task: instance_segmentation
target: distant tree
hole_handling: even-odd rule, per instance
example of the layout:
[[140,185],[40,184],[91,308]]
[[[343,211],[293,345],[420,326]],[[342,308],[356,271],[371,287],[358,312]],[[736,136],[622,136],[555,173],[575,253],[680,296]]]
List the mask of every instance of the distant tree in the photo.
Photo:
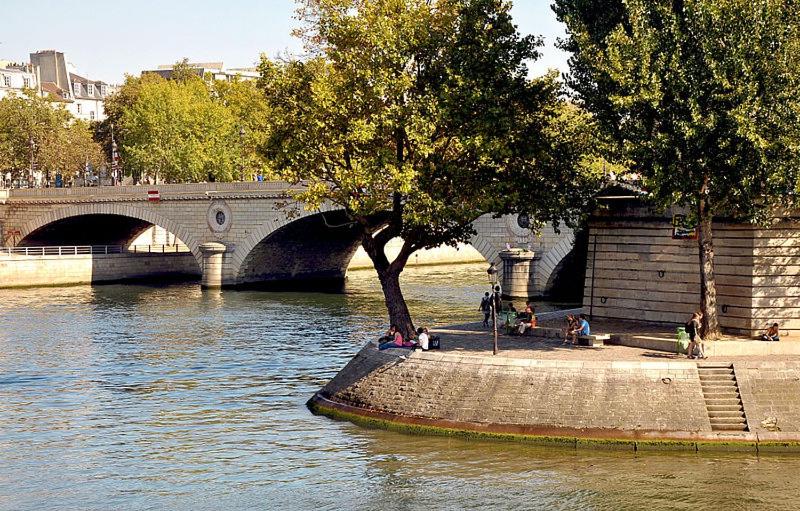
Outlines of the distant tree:
[[182,81],[146,79],[131,83],[136,89],[128,96],[133,100],[128,104],[122,104],[122,114],[120,118],[121,134],[126,166],[136,169],[153,176],[156,181],[161,180],[168,182],[191,182],[206,181],[210,175],[219,181],[229,181],[234,178],[237,149],[238,132],[235,119],[229,110],[211,98],[206,84],[197,76]]
[[28,174],[32,160],[38,167],[40,163],[40,153],[47,140],[53,137],[56,132],[64,128],[71,121],[71,116],[63,107],[37,95],[32,90],[24,94],[8,96],[0,100],[0,163],[3,171],[11,171],[15,178]]
[[255,176],[260,174],[267,178],[272,177],[272,172],[265,157],[257,149],[266,142],[270,123],[270,111],[262,91],[258,89],[254,81],[235,80],[231,81],[218,80],[213,82],[211,93],[213,99],[226,107],[234,117],[238,134],[236,147],[238,155],[234,175],[244,180],[252,180]]
[[61,129],[55,130],[43,141],[39,154],[41,168],[51,176],[59,172],[67,179],[83,174],[88,163],[95,170],[105,165],[107,161],[101,145],[93,140],[92,131],[87,123],[80,120],[75,120]]
[[[307,185],[297,197],[313,210],[329,202],[345,210],[360,234],[361,244],[374,264],[383,290],[390,320],[408,334],[414,328],[398,279],[412,253],[420,249],[466,241],[474,231],[470,223],[485,213],[525,212],[541,222],[576,219],[591,196],[593,160],[585,153],[593,138],[591,119],[560,97],[560,87],[554,75],[529,80],[526,63],[538,59],[539,38],[520,36],[511,18],[508,0],[305,0],[299,10],[308,56],[303,60],[278,62],[262,59],[260,84],[266,95],[272,123],[264,149],[281,178]],[[387,241],[398,236],[405,240],[397,257],[390,262],[384,251]]]
[[23,95],[7,97],[0,100],[0,170],[4,172],[11,170],[15,178],[27,176],[32,163],[47,175],[59,172],[67,176],[82,170],[87,162],[96,167],[101,166],[105,161],[99,144],[94,142],[88,125],[75,119],[59,104],[38,96],[32,90]]
[[719,215],[731,215],[748,221],[767,222],[773,217],[775,208],[796,203],[800,152],[800,3],[774,0],[555,0],[554,10],[569,32],[563,47],[572,52],[569,83],[580,101],[616,139],[621,153],[643,177],[652,198],[663,206],[678,204],[689,207],[699,223],[700,290],[707,336],[718,335],[712,220]]

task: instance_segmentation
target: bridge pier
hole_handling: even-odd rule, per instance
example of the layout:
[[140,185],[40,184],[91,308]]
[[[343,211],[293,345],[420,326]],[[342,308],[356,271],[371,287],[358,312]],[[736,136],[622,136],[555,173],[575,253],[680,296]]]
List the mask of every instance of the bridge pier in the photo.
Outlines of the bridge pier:
[[502,250],[499,254],[503,264],[502,279],[503,296],[510,298],[519,298],[527,300],[532,297],[541,295],[541,291],[536,289],[534,279],[534,272],[531,271],[535,255],[532,251],[521,249]]
[[223,285],[223,258],[227,248],[224,244],[215,242],[208,242],[200,245],[199,248],[202,254],[202,270],[201,287],[206,288],[221,288]]

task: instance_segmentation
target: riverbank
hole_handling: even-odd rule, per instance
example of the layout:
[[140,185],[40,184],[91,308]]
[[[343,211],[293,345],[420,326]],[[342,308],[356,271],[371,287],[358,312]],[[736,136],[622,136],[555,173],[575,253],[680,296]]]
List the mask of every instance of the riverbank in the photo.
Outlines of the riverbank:
[[315,413],[390,430],[465,437],[483,437],[576,447],[625,449],[736,450],[756,452],[800,450],[800,355],[733,356],[697,362],[667,351],[616,345],[581,347],[565,346],[560,339],[501,336],[499,356],[491,356],[491,335],[477,323],[441,329],[443,351],[381,350],[369,342],[308,404]]

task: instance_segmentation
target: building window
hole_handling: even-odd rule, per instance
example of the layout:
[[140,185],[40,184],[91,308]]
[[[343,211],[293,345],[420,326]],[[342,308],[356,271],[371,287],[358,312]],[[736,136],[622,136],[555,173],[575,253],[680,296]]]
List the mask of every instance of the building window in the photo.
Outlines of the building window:
[[81,114],[82,112],[82,106],[81,104],[77,104],[76,106],[77,110],[77,114]]
[[92,84],[87,84],[87,93],[89,96],[93,96],[94,94],[94,85]]
[[81,94],[81,84],[76,82],[76,83],[73,84],[73,90],[75,95],[77,96]]
[[6,75],[3,75],[3,82],[5,87],[10,87],[11,85],[10,77]]
[[24,77],[23,80],[23,84],[25,88],[29,88],[31,87],[30,82],[30,78]]
[[102,96],[106,96],[107,92],[107,87],[105,84],[101,84],[100,87],[100,95]]
[[95,113],[94,111],[90,111],[90,120],[95,120]]

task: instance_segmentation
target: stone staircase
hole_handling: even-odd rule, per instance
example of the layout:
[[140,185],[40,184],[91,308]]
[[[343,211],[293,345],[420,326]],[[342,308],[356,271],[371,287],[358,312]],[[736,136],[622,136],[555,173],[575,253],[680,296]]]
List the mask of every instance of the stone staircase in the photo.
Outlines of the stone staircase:
[[748,431],[745,414],[732,364],[722,365],[708,364],[710,365],[698,365],[698,371],[707,411],[713,431]]

